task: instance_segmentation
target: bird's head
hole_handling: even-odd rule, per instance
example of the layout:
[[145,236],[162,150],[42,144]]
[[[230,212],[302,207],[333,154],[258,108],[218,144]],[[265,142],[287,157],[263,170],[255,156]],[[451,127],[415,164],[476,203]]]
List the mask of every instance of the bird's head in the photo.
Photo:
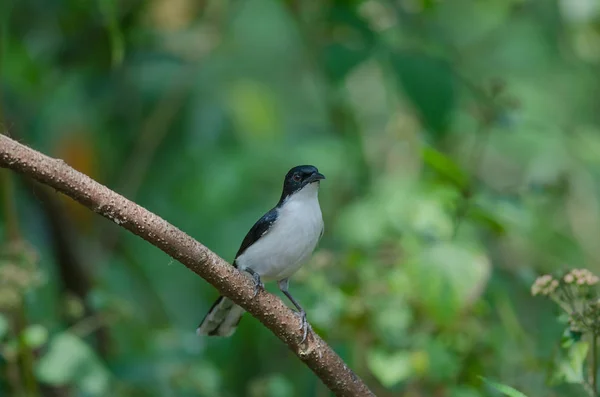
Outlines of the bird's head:
[[289,170],[284,179],[283,190],[281,200],[282,201],[298,192],[303,191],[310,187],[311,187],[316,191],[319,185],[319,181],[325,179],[325,176],[319,172],[317,168],[311,165],[300,165]]

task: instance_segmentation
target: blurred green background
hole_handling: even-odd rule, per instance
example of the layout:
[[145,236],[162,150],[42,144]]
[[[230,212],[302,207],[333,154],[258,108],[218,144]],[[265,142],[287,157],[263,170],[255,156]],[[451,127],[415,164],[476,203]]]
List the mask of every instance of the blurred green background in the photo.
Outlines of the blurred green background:
[[[312,326],[380,396],[476,397],[501,395],[484,384],[480,376],[510,385],[531,396],[581,396],[581,355],[566,354],[559,342],[565,328],[551,303],[530,297],[530,286],[538,274],[572,266],[600,270],[600,3],[596,0],[322,0],[204,0],[96,0],[3,0],[0,4],[0,115],[6,134],[49,155],[57,157],[173,223],[227,260],[232,260],[248,228],[279,199],[283,175],[295,164],[314,164],[327,176],[319,192],[326,226],[318,251],[292,280],[291,291],[305,307]],[[231,339],[202,339],[194,330],[218,294],[210,285],[154,247],[57,193],[2,169],[2,194],[0,272],[0,395],[97,396],[329,396],[327,389],[279,340],[247,314]]]

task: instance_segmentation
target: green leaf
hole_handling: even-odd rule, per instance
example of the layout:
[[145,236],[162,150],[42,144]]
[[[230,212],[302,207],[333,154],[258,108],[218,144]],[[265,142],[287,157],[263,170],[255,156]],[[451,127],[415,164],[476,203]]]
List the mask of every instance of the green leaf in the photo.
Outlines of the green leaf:
[[445,131],[455,104],[455,77],[449,64],[445,61],[422,54],[410,51],[403,51],[392,54],[391,63],[397,77],[398,85],[418,111],[425,125],[436,138],[440,138]]
[[491,381],[483,377],[480,377],[485,383],[507,396],[512,397],[527,397],[526,395],[519,391],[509,386]]
[[75,385],[85,394],[93,396],[100,396],[107,395],[110,384],[110,374],[89,346],[76,336],[65,331],[51,339],[48,352],[37,362],[36,373],[39,380],[50,385]]
[[410,352],[399,352],[391,354],[376,349],[369,352],[367,358],[367,364],[370,370],[385,387],[391,387],[410,377],[413,371]]
[[469,178],[459,165],[446,155],[429,146],[427,146],[422,148],[422,156],[424,163],[428,166],[443,178],[448,180],[461,190],[465,190],[469,184]]
[[468,209],[467,217],[472,220],[478,223],[482,226],[486,227],[493,232],[499,235],[505,234],[506,230],[504,226],[496,217],[493,213],[484,209],[480,207],[473,207]]
[[568,349],[567,357],[559,361],[557,371],[562,380],[568,383],[580,383],[584,381],[584,370],[583,366],[589,349],[589,343],[580,341],[572,344]]

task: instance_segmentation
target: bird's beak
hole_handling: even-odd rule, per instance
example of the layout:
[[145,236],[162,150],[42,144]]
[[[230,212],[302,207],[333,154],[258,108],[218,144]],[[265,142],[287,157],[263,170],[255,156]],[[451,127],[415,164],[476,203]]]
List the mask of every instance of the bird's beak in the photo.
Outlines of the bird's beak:
[[326,179],[324,175],[318,172],[314,173],[308,178],[308,183],[310,183],[325,179]]

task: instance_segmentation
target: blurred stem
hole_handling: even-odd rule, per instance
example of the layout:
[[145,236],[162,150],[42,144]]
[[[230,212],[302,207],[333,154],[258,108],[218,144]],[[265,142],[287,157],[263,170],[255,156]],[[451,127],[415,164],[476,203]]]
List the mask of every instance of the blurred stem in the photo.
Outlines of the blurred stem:
[[592,387],[592,386],[589,381],[585,380],[582,383],[582,385],[586,393],[591,397],[597,397],[597,396]]
[[594,333],[592,334],[591,359],[591,386],[593,390],[593,395],[597,397],[597,369],[598,371],[597,364],[597,342],[598,336]]
[[20,233],[17,216],[16,205],[14,198],[14,185],[13,176],[11,175],[9,170],[4,169],[0,171],[0,176],[2,184],[3,200],[3,207],[4,217],[6,221],[6,226],[7,240],[10,242],[14,242],[20,240]]
[[8,357],[4,357],[7,363],[6,368],[6,378],[13,396],[20,396],[25,395],[20,378],[20,374],[17,360],[13,357]]
[[106,27],[111,44],[111,56],[112,66],[115,68],[121,65],[123,61],[125,52],[125,46],[123,33],[120,27],[120,22],[118,16],[119,11],[116,0],[99,0],[99,7],[106,21]]

